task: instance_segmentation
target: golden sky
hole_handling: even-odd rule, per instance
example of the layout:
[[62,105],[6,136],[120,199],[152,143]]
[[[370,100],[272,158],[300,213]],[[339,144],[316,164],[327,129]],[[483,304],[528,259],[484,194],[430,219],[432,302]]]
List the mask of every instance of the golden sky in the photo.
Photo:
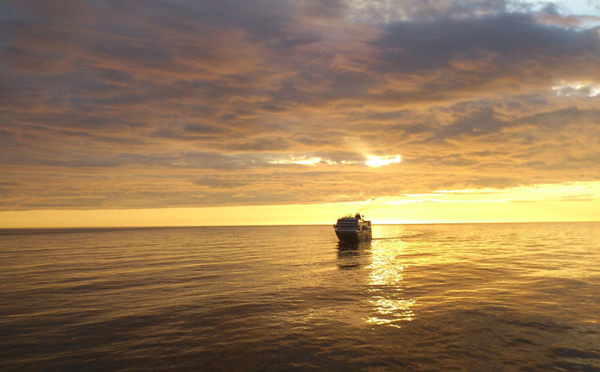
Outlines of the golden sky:
[[338,215],[361,210],[377,223],[553,221],[600,220],[600,5],[587,1],[436,0],[188,1],[18,1],[3,1],[0,14],[0,227],[194,225],[332,223]]

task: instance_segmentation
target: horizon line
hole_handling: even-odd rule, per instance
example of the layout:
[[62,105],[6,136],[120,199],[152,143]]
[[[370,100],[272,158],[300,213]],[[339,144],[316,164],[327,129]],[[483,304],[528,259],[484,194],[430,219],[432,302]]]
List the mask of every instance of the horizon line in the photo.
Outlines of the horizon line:
[[[44,227],[0,227],[0,231],[13,230],[63,230],[67,229],[72,230],[99,229],[157,229],[180,228],[217,227],[288,227],[333,226],[333,224],[317,223],[312,224],[258,224],[218,225],[141,225],[119,226],[66,226]],[[373,226],[427,225],[464,225],[521,224],[547,224],[586,223],[600,223],[600,220],[581,220],[579,221],[481,221],[445,222],[405,222],[395,223],[397,222],[374,223]]]

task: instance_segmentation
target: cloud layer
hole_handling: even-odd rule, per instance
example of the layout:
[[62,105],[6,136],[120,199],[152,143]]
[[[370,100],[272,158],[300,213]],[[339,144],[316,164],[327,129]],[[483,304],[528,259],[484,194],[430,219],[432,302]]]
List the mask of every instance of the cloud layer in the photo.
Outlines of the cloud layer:
[[[300,1],[19,1],[0,4],[0,119],[0,194],[3,210],[62,208],[130,208],[183,206],[312,203],[347,201],[453,189],[504,188],[545,183],[598,181],[600,173],[600,13],[570,14],[551,4],[535,8],[524,2],[492,0],[456,1],[350,1],[328,0]],[[372,158],[399,159],[379,168],[366,166]]]

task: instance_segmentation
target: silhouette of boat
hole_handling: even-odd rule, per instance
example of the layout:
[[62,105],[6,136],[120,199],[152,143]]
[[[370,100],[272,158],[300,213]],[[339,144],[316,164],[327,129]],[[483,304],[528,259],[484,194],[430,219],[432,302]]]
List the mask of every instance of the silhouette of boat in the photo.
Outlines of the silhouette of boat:
[[335,232],[338,238],[342,242],[354,242],[364,240],[371,240],[372,236],[371,221],[367,221],[358,213],[354,216],[347,216],[339,218],[334,226]]

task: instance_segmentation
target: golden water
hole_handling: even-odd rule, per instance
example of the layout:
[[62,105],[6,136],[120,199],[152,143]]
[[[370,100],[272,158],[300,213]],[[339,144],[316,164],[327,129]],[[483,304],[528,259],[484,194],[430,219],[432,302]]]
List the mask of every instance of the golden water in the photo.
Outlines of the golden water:
[[351,246],[339,244],[330,226],[166,228],[162,229],[0,230],[0,370],[497,370],[600,370],[600,223],[569,223],[565,224],[495,224],[374,226],[373,241]]

